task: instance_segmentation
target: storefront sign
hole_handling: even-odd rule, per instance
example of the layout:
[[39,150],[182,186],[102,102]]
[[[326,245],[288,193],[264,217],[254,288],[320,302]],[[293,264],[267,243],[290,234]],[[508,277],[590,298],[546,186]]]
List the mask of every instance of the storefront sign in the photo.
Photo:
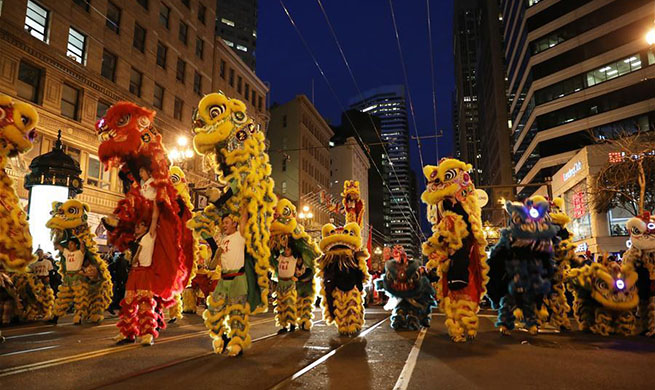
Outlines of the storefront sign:
[[563,181],[566,181],[574,176],[581,170],[582,170],[582,163],[581,161],[577,161],[569,170],[563,173]]
[[100,214],[93,212],[88,212],[88,222],[90,229],[96,236],[95,241],[100,245],[107,245],[107,234],[106,230],[101,222],[101,218],[105,217],[105,215]]
[[587,252],[588,248],[588,244],[585,242],[582,243],[576,246],[575,253],[583,253]]
[[476,193],[478,197],[478,204],[481,208],[484,207],[488,204],[489,198],[488,194],[483,190],[481,189],[476,189]]

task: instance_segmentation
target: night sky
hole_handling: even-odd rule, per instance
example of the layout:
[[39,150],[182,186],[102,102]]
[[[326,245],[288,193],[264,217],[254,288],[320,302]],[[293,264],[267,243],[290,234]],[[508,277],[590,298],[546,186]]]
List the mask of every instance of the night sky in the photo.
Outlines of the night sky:
[[[317,0],[283,0],[285,4],[324,71],[329,81],[339,96],[340,102],[333,96],[288,18],[279,0],[260,0],[257,46],[257,74],[263,80],[271,83],[271,102],[285,103],[298,94],[306,94],[311,100],[311,85],[314,78],[315,105],[330,124],[339,124],[342,110],[340,103],[347,107],[348,99],[358,95],[319,6]],[[404,79],[388,0],[321,0],[362,92],[386,84],[404,84]],[[419,135],[434,135],[431,77],[426,10],[426,0],[395,0],[393,3],[411,92]],[[452,37],[452,0],[430,0],[430,4],[437,101],[437,122],[444,135],[439,142],[440,156],[450,155],[452,151],[451,93],[454,89]],[[417,176],[421,193],[424,188],[416,140],[410,140],[411,165]],[[435,139],[422,140],[424,164],[434,164],[436,160]],[[411,115],[408,111],[411,136],[415,134]],[[421,209],[422,222],[425,232],[428,225]]]

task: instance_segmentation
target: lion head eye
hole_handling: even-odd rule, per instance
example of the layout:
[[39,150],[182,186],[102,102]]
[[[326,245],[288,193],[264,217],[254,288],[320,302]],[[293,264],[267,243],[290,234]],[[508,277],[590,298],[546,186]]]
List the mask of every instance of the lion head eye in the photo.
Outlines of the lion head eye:
[[640,235],[642,232],[635,226],[634,225],[631,229],[631,234],[634,235]]
[[291,211],[289,207],[284,207],[283,214],[285,216],[289,216],[291,213]]
[[456,176],[456,171],[453,169],[448,169],[444,175],[444,181],[449,181],[455,178]]
[[356,232],[353,230],[351,231],[349,231],[349,233],[351,236],[355,236]]
[[127,114],[119,118],[116,125],[119,127],[123,127],[127,125],[130,121],[131,117],[131,114]]
[[68,209],[68,213],[71,214],[77,214],[78,212],[77,208],[71,207]]
[[209,115],[211,119],[215,119],[225,112],[226,108],[225,105],[214,105],[209,108]]
[[247,118],[245,113],[241,111],[237,111],[232,114],[232,116],[233,120],[237,123],[243,123],[246,121],[246,117]]
[[336,232],[337,231],[333,229],[331,230],[330,230],[328,235],[334,235]]

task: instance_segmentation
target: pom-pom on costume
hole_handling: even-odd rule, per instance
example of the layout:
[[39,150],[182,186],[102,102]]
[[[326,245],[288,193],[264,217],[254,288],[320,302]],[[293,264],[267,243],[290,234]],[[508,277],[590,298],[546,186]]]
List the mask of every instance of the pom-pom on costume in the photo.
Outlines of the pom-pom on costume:
[[[392,248],[391,257],[385,255],[385,273],[377,284],[382,286],[387,294],[396,300],[391,317],[391,327],[398,330],[403,329],[418,330],[422,327],[430,327],[432,309],[436,307],[435,292],[430,279],[419,261],[414,259],[409,260],[402,246],[396,245]],[[432,276],[432,280],[437,282],[436,269]]]
[[223,335],[227,333],[230,339],[227,348],[230,355],[238,355],[251,344],[249,332],[249,314],[267,311],[269,282],[268,276],[270,253],[269,245],[270,231],[276,200],[268,155],[265,150],[265,136],[255,124],[247,117],[245,104],[237,99],[229,99],[222,93],[213,93],[202,97],[193,116],[194,133],[193,144],[197,153],[204,156],[205,163],[212,167],[224,185],[220,190],[214,189],[213,194],[209,197],[213,204],[207,207],[202,215],[197,216],[192,223],[195,233],[206,239],[207,232],[203,233],[203,221],[214,220],[222,216],[239,213],[245,209],[248,214],[244,227],[239,228],[244,231],[245,251],[244,273],[246,277],[248,297],[247,302],[236,301],[219,291],[223,283],[219,282],[215,291],[207,300],[208,309],[204,313],[205,325],[209,328],[215,352],[220,353],[224,348]]
[[45,224],[51,231],[51,235],[56,247],[66,246],[66,241],[75,237],[83,250],[83,263],[96,269],[87,274],[84,266],[80,264],[78,269],[67,269],[70,265],[61,248],[59,255],[61,261],[59,271],[62,277],[62,284],[59,288],[54,313],[57,317],[65,315],[70,307],[74,305],[74,323],[80,323],[84,320],[97,323],[103,320],[105,311],[111,303],[113,287],[111,277],[106,262],[102,260],[97,252],[97,245],[88,223],[88,205],[77,200],[72,199],[65,202],[53,202],[52,218]]
[[[277,204],[273,222],[271,226],[271,263],[277,271],[278,281],[277,290],[275,294],[275,311],[277,324],[284,329],[297,326],[304,330],[311,330],[313,315],[312,311],[316,293],[314,279],[316,260],[320,255],[320,249],[302,226],[297,223],[295,206],[288,199],[280,199]],[[290,248],[293,255],[297,261],[293,271],[280,269],[279,259],[285,248]],[[285,275],[281,276],[280,272],[292,273],[292,278]]]
[[526,327],[531,334],[538,334],[538,322],[536,310],[540,307],[543,300],[551,290],[551,282],[555,269],[553,258],[554,248],[558,242],[557,234],[559,227],[551,222],[549,214],[549,202],[541,196],[535,196],[523,202],[505,202],[505,209],[510,217],[510,226],[502,230],[500,240],[492,249],[489,260],[490,268],[490,281],[488,285],[488,295],[495,307],[499,307],[497,326],[503,334],[509,334],[515,325],[515,310],[520,309],[524,318]]
[[340,335],[354,335],[360,332],[364,324],[363,285],[368,281],[369,277],[366,260],[370,257],[368,251],[362,247],[362,240],[360,227],[356,222],[352,222],[338,228],[331,224],[327,224],[322,227],[322,239],[319,246],[323,254],[318,261],[318,275],[321,280],[321,290],[323,318],[328,325],[335,323]]
[[28,265],[37,259],[32,253],[32,239],[26,219],[26,215],[19,203],[18,197],[15,191],[13,182],[5,170],[10,158],[28,151],[32,146],[32,141],[36,135],[35,128],[38,122],[38,115],[36,111],[31,105],[20,102],[15,102],[8,96],[0,94],[0,264],[8,271],[24,271]]
[[619,265],[618,263],[602,261],[570,270],[566,277],[566,281],[574,296],[574,315],[582,330],[606,336],[615,333],[626,335],[635,334],[636,324],[635,310],[639,302],[637,287],[637,274],[630,264]]
[[344,188],[341,194],[346,219],[346,223],[354,222],[363,227],[364,203],[361,198],[359,182],[354,180],[346,180],[344,183]]
[[439,306],[446,315],[446,324],[450,336],[454,342],[463,342],[476,336],[479,323],[477,315],[480,301],[486,290],[488,268],[486,262],[486,241],[483,234],[481,218],[481,209],[478,204],[476,190],[468,172],[472,166],[455,159],[443,158],[437,166],[426,165],[423,170],[428,183],[421,198],[428,206],[428,217],[433,226],[433,234],[422,246],[423,254],[428,257],[427,270],[436,270],[439,278],[436,288]]
[[564,278],[575,258],[575,246],[571,240],[573,235],[566,227],[571,220],[563,211],[564,202],[562,198],[555,198],[551,204],[549,213],[553,223],[559,227],[557,235],[559,239],[559,243],[554,247],[554,254],[555,268],[552,280],[551,292],[545,297],[544,301],[548,314],[548,322],[557,329],[566,330],[571,330],[572,326],[568,314],[571,310],[566,297],[565,292]]
[[[118,102],[109,108],[105,116],[95,124],[102,141],[98,153],[100,160],[107,166],[119,166],[121,176],[131,183],[125,198],[120,200],[114,214],[118,221],[108,232],[108,241],[122,252],[135,242],[135,227],[140,220],[150,225],[148,218],[156,207],[159,213],[151,265],[134,267],[130,271],[126,287],[126,295],[121,304],[120,320],[117,324],[124,339],[131,340],[140,335],[144,337],[142,342],[149,345],[158,335],[157,326],[161,326],[160,313],[155,311],[155,307],[170,307],[174,302],[174,295],[180,293],[188,283],[188,279],[193,263],[193,247],[191,233],[186,227],[187,217],[179,215],[180,209],[176,200],[177,194],[169,176],[169,162],[159,134],[153,126],[155,112],[151,111],[128,102]],[[141,167],[149,172],[150,180],[142,186],[139,181]]]
[[641,323],[641,330],[648,336],[655,336],[655,216],[644,212],[641,216],[630,219],[627,224],[630,235],[631,246],[626,252],[623,257],[624,262],[632,265],[639,277],[638,281],[639,305],[638,311]]

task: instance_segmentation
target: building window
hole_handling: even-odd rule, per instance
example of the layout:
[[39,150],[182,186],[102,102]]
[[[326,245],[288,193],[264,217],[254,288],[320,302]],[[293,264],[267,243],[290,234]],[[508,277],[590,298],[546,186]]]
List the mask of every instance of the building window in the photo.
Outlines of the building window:
[[[287,127],[287,115],[283,115],[282,120],[282,127]],[[303,140],[304,142],[304,139]]]
[[159,18],[160,24],[164,26],[167,29],[169,29],[170,13],[170,8],[164,4],[160,4]]
[[109,190],[110,186],[110,171],[105,171],[97,156],[89,155],[86,172],[87,180],[87,184],[92,186],[106,190]]
[[79,163],[80,163],[81,159],[81,152],[80,150],[69,145],[64,143],[62,143],[62,148],[65,153]]
[[162,109],[163,107],[164,91],[164,87],[156,83],[155,84],[154,88],[154,92],[153,105],[157,108]]
[[119,30],[121,15],[121,9],[112,2],[108,2],[108,5],[106,19],[106,26],[111,30],[118,34]]
[[256,103],[256,94],[254,89],[252,89],[251,94],[251,102],[253,106],[254,107]]
[[198,12],[197,16],[199,21],[204,25],[205,24],[206,16],[206,8],[203,4],[199,4]]
[[232,27],[236,26],[234,22],[230,20],[225,18],[221,18],[221,21],[222,23]]
[[101,75],[109,80],[114,81],[115,79],[115,72],[117,61],[117,57],[103,48],[103,52],[101,68]]
[[201,96],[202,96],[202,77],[197,71],[195,72],[194,73],[194,78],[193,89],[195,93]]
[[176,79],[181,82],[184,83],[185,79],[185,73],[186,63],[180,58],[178,58],[176,72]]
[[262,97],[260,96],[259,95],[258,100],[257,106],[259,111],[262,111]]
[[138,3],[146,10],[148,10],[148,0],[137,0]]
[[142,84],[143,74],[134,68],[132,68],[130,78],[129,91],[133,94],[140,97],[141,95],[141,90]]
[[637,70],[642,69],[642,63],[639,54],[636,54],[629,57],[607,65],[587,73],[586,75],[587,83],[589,87],[612,79]]
[[145,53],[145,48],[146,30],[141,26],[137,23],[135,23],[135,26],[133,40],[133,46],[143,53],[144,51]]
[[89,12],[90,6],[90,0],[73,0],[73,4],[74,3],[81,7],[86,11]]
[[36,2],[29,0],[27,3],[27,9],[24,28],[30,35],[48,44],[49,11],[42,7]]
[[234,43],[228,40],[223,39],[226,44],[227,45],[231,47],[234,47]]
[[190,0],[181,0],[184,5],[188,8],[190,8]]
[[78,89],[67,84],[63,84],[62,90],[61,107],[61,111],[62,115],[73,120],[77,120],[77,114],[79,106],[79,98],[80,92]]
[[237,78],[237,92],[240,93],[242,92],[242,78],[243,77],[239,76]]
[[106,113],[110,106],[110,104],[100,100],[97,102],[96,115],[96,121],[100,120]]
[[67,50],[67,56],[77,62],[81,64],[85,65],[86,60],[85,56],[86,52],[86,36],[74,28],[70,26],[69,31]]
[[182,114],[183,102],[180,98],[176,97],[175,96],[174,109],[174,118],[181,121],[182,119]]
[[187,45],[188,31],[188,26],[185,22],[180,22],[179,27],[178,37],[180,41]]
[[198,58],[203,59],[204,55],[204,41],[199,37],[197,37],[196,42],[196,44],[195,53]]
[[27,63],[21,60],[19,67],[17,91],[18,96],[35,103],[39,103],[42,77],[42,70]]
[[284,181],[282,183],[282,194],[286,194],[287,192],[287,183],[288,182]]
[[164,69],[166,68],[167,48],[161,41],[158,41],[157,50],[157,55],[156,62],[160,67]]
[[233,87],[234,87],[234,69],[230,69],[229,78],[229,85]]
[[219,74],[221,78],[225,79],[225,71],[226,63],[224,60],[220,60],[219,70]]
[[248,51],[247,47],[239,44],[238,43],[236,47],[239,51],[240,50],[244,52],[247,52]]
[[248,83],[245,83],[244,96],[246,101],[248,100],[250,93],[250,87]]

